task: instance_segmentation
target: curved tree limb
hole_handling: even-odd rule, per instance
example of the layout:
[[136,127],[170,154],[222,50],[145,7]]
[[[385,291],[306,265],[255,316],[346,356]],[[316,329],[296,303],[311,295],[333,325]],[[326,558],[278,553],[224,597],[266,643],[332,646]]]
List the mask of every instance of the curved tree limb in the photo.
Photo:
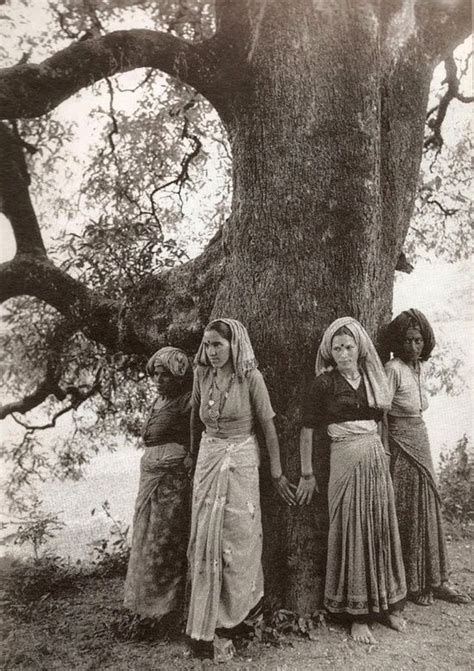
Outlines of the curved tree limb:
[[63,347],[73,333],[73,329],[61,319],[55,326],[54,330],[50,339],[48,337],[48,352],[43,379],[38,384],[34,390],[20,399],[0,406],[0,420],[14,413],[18,413],[25,414],[45,401],[50,395],[54,395],[60,401],[64,400],[69,392],[62,389],[59,384],[61,373],[60,363],[61,353]]
[[33,296],[49,304],[61,313],[75,329],[83,331],[87,337],[106,346],[112,351],[120,351],[126,353],[149,354],[165,344],[172,343],[190,350],[197,347],[204,326],[209,316],[223,270],[223,253],[220,235],[216,235],[202,255],[195,259],[156,276],[148,277],[131,291],[124,302],[107,298],[70,276],[46,258],[31,254],[19,254],[11,261],[0,265],[0,303],[15,296],[26,295]]
[[[69,388],[67,392],[60,390],[63,396],[55,396],[60,400],[64,400],[69,393],[73,397],[73,401],[56,412],[47,423],[38,425],[32,425],[22,421],[15,417],[14,412],[20,412],[23,414],[39,405],[44,401],[46,397],[43,398],[30,407],[25,410],[21,409],[15,409],[9,411],[14,421],[21,426],[29,431],[43,430],[55,427],[58,419],[72,410],[76,410],[83,403],[97,393],[100,387],[100,381],[97,375],[95,382],[87,391],[79,390],[77,387]],[[9,406],[3,406],[0,410],[0,419],[7,415],[1,415],[2,409]],[[71,393],[74,389],[74,394]],[[14,403],[8,405],[15,405]]]
[[198,44],[191,44],[168,33],[142,29],[116,32],[75,42],[39,64],[24,63],[0,70],[0,119],[33,118],[47,113],[75,93],[101,79],[142,67],[156,68],[190,85],[212,102],[219,97],[220,71],[220,59],[214,38]]
[[108,299],[93,291],[63,271],[46,258],[30,254],[17,254],[13,260],[0,265],[0,303],[15,296],[26,295],[33,296],[46,302],[56,309],[74,325],[78,330],[82,330],[93,339],[115,349],[117,345],[118,333],[118,320],[120,309],[120,301]]
[[0,406],[0,420],[14,413],[18,413],[25,414],[45,401],[50,395],[54,395],[59,400],[63,400],[66,395],[58,385],[59,376],[54,375],[47,372],[43,380],[39,383],[34,391],[26,395],[21,399]]
[[9,220],[12,226],[17,248],[17,253],[27,253],[45,256],[46,252],[36,215],[31,202],[28,188],[30,181],[21,141],[5,123],[0,123],[0,210]]
[[[456,61],[451,53],[444,61],[446,76],[443,84],[447,84],[447,89],[443,95],[438,105],[428,113],[428,119],[427,124],[432,132],[424,141],[424,148],[440,150],[444,143],[441,131],[449,106],[454,98],[464,103],[470,103],[474,102],[474,97],[465,96],[459,92],[460,81],[458,77]],[[436,112],[435,116],[432,115]]]

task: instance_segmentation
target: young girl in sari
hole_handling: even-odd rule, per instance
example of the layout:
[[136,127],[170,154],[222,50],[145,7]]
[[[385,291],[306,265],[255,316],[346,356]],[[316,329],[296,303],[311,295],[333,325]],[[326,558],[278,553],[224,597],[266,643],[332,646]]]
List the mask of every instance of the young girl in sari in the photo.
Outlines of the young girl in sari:
[[388,413],[388,437],[391,456],[391,467],[409,596],[416,604],[428,606],[433,603],[433,597],[457,603],[466,603],[470,601],[469,597],[455,589],[449,582],[449,571],[441,508],[426,426],[422,416],[428,405],[425,383],[423,364],[429,357],[435,345],[434,333],[425,315],[417,309],[409,309],[397,316],[386,329],[387,343],[394,356],[385,366],[392,398],[391,408]]
[[375,641],[368,625],[371,620],[379,619],[398,631],[406,626],[400,614],[406,597],[405,579],[393,492],[386,455],[377,431],[377,424],[390,402],[389,392],[382,364],[367,333],[355,318],[345,317],[334,321],[325,332],[316,358],[316,376],[306,394],[300,444],[302,474],[296,494],[297,503],[302,504],[310,502],[317,484],[312,465],[312,447],[313,429],[326,426],[331,443],[328,495],[329,505],[329,532],[324,604],[329,612],[350,620],[352,637],[357,641],[372,645]]
[[200,441],[194,479],[191,530],[188,554],[191,577],[191,592],[187,630],[197,654],[212,656],[211,644],[217,629],[230,630],[240,624],[259,605],[264,591],[261,561],[262,535],[259,490],[259,448],[255,436],[256,423],[261,425],[270,459],[270,469],[277,489],[286,502],[293,503],[294,497],[288,482],[282,473],[278,441],[273,421],[274,413],[266,386],[257,364],[246,328],[238,321],[231,319],[217,319],[206,327],[201,345],[196,355],[191,415],[192,453],[196,453],[201,427],[206,427]]

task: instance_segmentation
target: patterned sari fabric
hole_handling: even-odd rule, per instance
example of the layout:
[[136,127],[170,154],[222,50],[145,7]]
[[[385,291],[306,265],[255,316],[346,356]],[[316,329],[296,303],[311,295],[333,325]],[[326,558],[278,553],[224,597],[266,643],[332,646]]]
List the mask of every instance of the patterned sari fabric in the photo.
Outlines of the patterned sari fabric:
[[392,456],[392,472],[401,540],[404,559],[408,591],[414,595],[425,592],[448,580],[449,572],[446,544],[443,529],[440,500],[438,494],[426,427],[422,417],[388,417],[388,433],[390,449]]
[[259,448],[254,436],[240,438],[224,439],[202,434],[194,481],[191,533],[188,551],[192,585],[187,628],[187,634],[194,639],[212,642],[216,628],[230,629],[241,623],[263,596],[263,576],[261,563],[262,537],[258,471],[259,463]]
[[183,459],[187,451],[179,443],[147,447],[141,461],[139,492],[137,498],[134,518],[132,546],[125,586],[124,605],[132,611],[144,617],[159,618],[173,611],[180,611],[183,606],[187,565],[186,555],[189,527],[189,479],[183,465]]
[[383,448],[376,432],[345,437],[331,442],[329,487],[328,491],[330,526],[328,540],[328,553],[324,603],[329,612],[357,616],[374,615],[398,610],[403,604],[406,596],[405,576],[392,486]]

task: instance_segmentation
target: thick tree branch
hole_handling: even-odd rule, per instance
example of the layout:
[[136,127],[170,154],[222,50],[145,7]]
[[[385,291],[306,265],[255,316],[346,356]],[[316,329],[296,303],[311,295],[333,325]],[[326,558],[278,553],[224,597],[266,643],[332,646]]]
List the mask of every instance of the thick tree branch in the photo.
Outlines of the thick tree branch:
[[37,219],[31,201],[28,188],[30,180],[23,152],[21,140],[15,134],[6,124],[0,122],[0,210],[9,220],[12,226],[17,248],[17,253],[27,253],[45,256],[46,252]]
[[29,254],[19,254],[11,261],[0,265],[0,302],[19,295],[30,295],[46,302],[60,312],[76,330],[81,330],[91,339],[104,345],[113,351],[121,351],[126,353],[149,354],[159,347],[170,343],[192,351],[199,343],[203,327],[208,319],[224,269],[221,236],[219,232],[200,256],[189,262],[156,276],[150,276],[134,288],[123,302],[106,298],[92,290],[57,267],[45,257]]
[[47,373],[44,379],[39,383],[34,391],[23,398],[0,406],[0,420],[11,414],[16,413],[24,414],[28,412],[41,404],[51,395],[57,396],[58,400],[63,400],[66,395],[60,388],[58,384],[59,377],[52,376]]
[[160,347],[168,344],[172,344],[190,352],[196,351],[202,336],[203,328],[208,321],[214,305],[216,295],[225,272],[224,246],[222,241],[223,233],[220,229],[201,255],[185,264],[174,268],[157,276],[151,276],[143,280],[128,294],[121,311],[121,339],[131,351],[150,353]]
[[[89,390],[84,392],[74,387],[75,393],[73,397],[74,399],[71,403],[57,411],[46,424],[34,425],[29,424],[20,420],[11,413],[15,412],[19,412],[23,414],[39,405],[45,400],[47,396],[38,400],[34,405],[26,409],[14,409],[9,412],[16,423],[29,431],[43,430],[55,427],[58,419],[72,410],[76,410],[83,403],[97,393],[100,387],[100,381],[96,380]],[[63,400],[70,391],[66,393],[61,391],[62,397],[55,394],[59,400]],[[0,408],[0,419],[4,418],[1,413],[3,408]]]
[[124,72],[143,67],[156,68],[192,86],[212,102],[219,94],[220,66],[216,43],[213,39],[194,45],[169,34],[151,30],[137,29],[128,31],[117,31],[101,36],[76,42],[39,64],[22,64],[0,70],[0,118],[7,119],[36,117],[47,113],[75,93],[99,80]]
[[115,349],[117,348],[120,301],[109,300],[96,293],[57,267],[46,258],[30,254],[17,254],[13,260],[0,265],[0,302],[19,295],[30,295],[44,301],[56,309],[72,323],[78,330],[82,330],[93,339]]

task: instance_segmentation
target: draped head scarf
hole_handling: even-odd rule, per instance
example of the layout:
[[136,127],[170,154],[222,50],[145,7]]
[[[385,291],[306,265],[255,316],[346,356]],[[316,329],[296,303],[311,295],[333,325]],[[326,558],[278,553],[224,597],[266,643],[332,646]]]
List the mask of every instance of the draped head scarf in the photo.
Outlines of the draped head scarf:
[[420,360],[425,361],[429,358],[436,343],[433,330],[427,318],[421,311],[412,308],[402,312],[386,327],[385,334],[385,338],[387,346],[396,356],[400,356],[403,350],[403,343],[406,333],[409,328],[415,328],[419,330],[423,338],[424,344]]
[[169,346],[165,346],[153,354],[147,363],[146,370],[149,375],[153,375],[155,371],[156,366],[162,366],[170,372],[175,377],[184,377],[190,368],[190,362],[185,352],[178,348]]
[[[234,371],[239,381],[243,380],[247,373],[258,366],[250,339],[246,327],[240,322],[234,319],[220,318],[213,320],[207,325],[205,330],[211,330],[216,322],[220,322],[226,324],[229,328],[231,333],[230,348],[232,362]],[[194,360],[195,365],[210,366],[203,341],[200,346]]]
[[358,348],[359,359],[358,363],[365,385],[369,407],[381,409],[389,409],[391,398],[384,369],[376,350],[369,336],[361,324],[355,319],[351,317],[343,317],[336,320],[326,329],[317,353],[315,369],[317,375],[334,368],[334,362],[331,351],[333,338],[338,330],[344,327],[350,332]]

